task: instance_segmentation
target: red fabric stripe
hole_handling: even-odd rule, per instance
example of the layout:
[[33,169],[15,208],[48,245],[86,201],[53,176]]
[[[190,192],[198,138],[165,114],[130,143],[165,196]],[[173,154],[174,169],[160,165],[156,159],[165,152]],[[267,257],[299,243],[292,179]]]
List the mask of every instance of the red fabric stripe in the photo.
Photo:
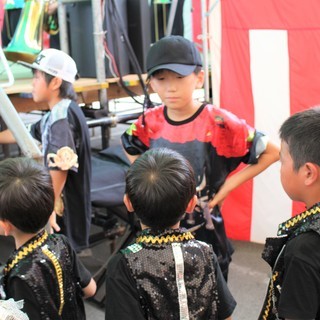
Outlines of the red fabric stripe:
[[[254,108],[251,88],[250,61],[248,32],[245,30],[237,30],[224,27],[226,21],[235,14],[234,7],[228,5],[228,1],[221,1],[222,21],[222,44],[220,102],[221,107],[231,111],[239,117],[245,119],[249,125],[254,126]],[[228,236],[233,239],[250,240],[251,228],[252,194],[253,182],[250,181],[232,192],[225,201],[222,210],[225,221]]]
[[193,41],[197,43],[202,47],[202,40],[197,37],[202,34],[201,25],[201,1],[197,0],[193,0],[192,3],[192,15],[193,25],[192,23],[193,29]]
[[319,29],[320,25],[320,6],[318,0],[309,0],[305,2],[298,0],[270,0],[266,1],[254,0],[223,0],[221,3],[224,11],[228,14],[224,15],[222,24],[224,28],[257,29],[305,29]]
[[[288,30],[288,41],[290,68],[290,100],[291,114],[295,113],[320,103],[320,74],[316,71],[320,65],[320,5],[318,0],[309,0],[308,5],[300,1],[284,0],[280,1],[274,0],[267,1],[245,0],[225,0],[221,2],[222,18],[222,39],[221,80],[220,95],[221,107],[228,109],[240,117],[246,119],[250,125],[254,126],[254,109],[251,88],[248,29],[281,29]],[[252,201],[252,181],[233,192],[225,202],[223,209],[228,235],[232,238],[250,240]],[[306,209],[303,204],[294,202],[292,206],[292,216]]]

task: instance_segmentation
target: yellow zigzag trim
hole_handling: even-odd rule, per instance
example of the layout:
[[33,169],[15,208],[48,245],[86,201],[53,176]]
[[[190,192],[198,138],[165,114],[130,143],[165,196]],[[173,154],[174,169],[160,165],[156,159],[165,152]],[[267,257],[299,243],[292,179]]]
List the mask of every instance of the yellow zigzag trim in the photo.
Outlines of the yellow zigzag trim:
[[9,265],[8,265],[4,268],[4,272],[5,274],[9,272],[18,262],[24,258],[30,253],[36,249],[37,247],[41,246],[48,237],[48,233],[45,231],[43,235],[38,239],[37,239],[29,244],[27,247],[25,247],[18,251],[15,257]]
[[189,240],[194,239],[194,237],[190,232],[186,232],[186,233],[175,235],[158,236],[148,235],[143,235],[139,236],[136,240],[137,243],[150,243],[154,244],[158,243],[158,244],[174,242],[181,242],[185,240]]
[[46,247],[46,246],[42,248],[43,253],[50,259],[55,269],[57,277],[59,289],[60,296],[60,300],[59,315],[63,314],[62,313],[62,310],[65,302],[64,298],[63,281],[63,274],[62,269],[58,260],[54,254]]
[[301,214],[294,217],[285,223],[285,227],[287,228],[292,227],[297,223],[309,216],[312,215],[319,213],[320,213],[320,209],[319,207],[315,207],[302,213]]
[[263,320],[267,320],[268,316],[269,315],[272,304],[272,298],[273,284],[277,277],[278,277],[279,273],[277,272],[275,272],[272,276],[272,278],[270,282],[270,286],[269,289],[267,302],[266,307],[264,313],[262,317]]

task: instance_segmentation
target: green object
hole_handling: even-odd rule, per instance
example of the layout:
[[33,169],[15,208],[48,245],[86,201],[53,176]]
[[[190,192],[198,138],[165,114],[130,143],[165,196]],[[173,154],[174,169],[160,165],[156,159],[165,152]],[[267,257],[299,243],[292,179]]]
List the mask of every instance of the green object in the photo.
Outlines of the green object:
[[23,0],[7,0],[5,6],[5,10],[20,9],[22,9],[24,6],[25,1]]
[[152,3],[157,4],[170,4],[171,2],[171,0],[156,0]]
[[[13,75],[14,79],[32,78],[33,76],[32,72],[30,68],[27,68],[21,65],[16,63],[12,63],[11,61],[8,61],[11,71]],[[0,63],[0,81],[8,80],[7,79],[8,77],[7,76],[4,67],[2,63]]]
[[4,52],[8,60],[15,61],[20,60],[28,62],[33,62],[37,54],[41,51],[42,47],[43,13],[44,15],[45,1],[43,0],[39,1],[27,1],[23,9],[13,37],[9,44],[4,50]]

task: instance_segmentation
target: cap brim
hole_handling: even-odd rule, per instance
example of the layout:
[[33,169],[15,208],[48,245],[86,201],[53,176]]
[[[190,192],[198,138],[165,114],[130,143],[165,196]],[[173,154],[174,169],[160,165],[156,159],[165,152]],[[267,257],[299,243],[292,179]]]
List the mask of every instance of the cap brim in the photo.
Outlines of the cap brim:
[[173,64],[162,64],[164,65],[160,65],[153,68],[148,71],[148,78],[156,71],[164,69],[172,71],[179,74],[183,76],[187,76],[191,74],[195,70],[197,66],[195,65],[174,64]]
[[18,60],[17,63],[29,68],[36,69],[38,69],[34,67],[33,64],[28,63],[24,61]]
[[24,66],[32,69],[41,71],[50,75],[54,77],[59,77],[65,81],[72,83],[79,78],[80,78],[79,75],[77,79],[77,75],[76,74],[75,79],[63,78],[61,76],[51,72],[50,71],[43,68],[42,68],[36,64],[31,64],[24,61],[18,61],[16,62]]

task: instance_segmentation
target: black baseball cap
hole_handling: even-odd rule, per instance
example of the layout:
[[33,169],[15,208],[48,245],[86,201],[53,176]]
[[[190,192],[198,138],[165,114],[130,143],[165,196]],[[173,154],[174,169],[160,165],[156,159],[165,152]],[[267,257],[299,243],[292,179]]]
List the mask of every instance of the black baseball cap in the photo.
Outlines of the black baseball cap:
[[198,66],[202,66],[201,56],[195,44],[182,36],[173,35],[171,36],[167,36],[161,39],[154,44],[150,49],[147,56],[147,63],[146,61],[147,68],[148,78],[157,70],[165,69],[170,70],[179,74],[183,76],[187,76],[193,72]]

